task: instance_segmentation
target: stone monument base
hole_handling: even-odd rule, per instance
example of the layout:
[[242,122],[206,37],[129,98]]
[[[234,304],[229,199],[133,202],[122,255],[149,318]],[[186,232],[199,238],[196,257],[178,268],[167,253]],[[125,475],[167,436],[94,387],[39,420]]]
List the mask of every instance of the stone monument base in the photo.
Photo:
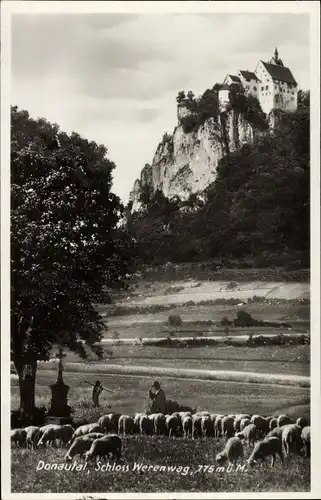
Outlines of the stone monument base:
[[46,426],[48,424],[64,425],[68,424],[72,424],[72,418],[70,417],[62,417],[49,415],[47,416],[46,416],[44,421]]

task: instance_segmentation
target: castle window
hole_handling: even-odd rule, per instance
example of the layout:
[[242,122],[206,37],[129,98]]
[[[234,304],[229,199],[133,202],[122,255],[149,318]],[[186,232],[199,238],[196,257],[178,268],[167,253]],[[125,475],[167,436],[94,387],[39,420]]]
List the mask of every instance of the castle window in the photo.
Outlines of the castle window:
[[267,91],[268,89],[268,85],[267,84],[265,88],[266,88]]
[[264,89],[263,85],[261,88],[261,91],[265,90]]
[[294,101],[294,97],[291,97],[291,101]]
[[292,91],[292,95],[294,95],[294,91]]
[[253,90],[256,91],[257,91],[257,87],[255,86],[253,86]]

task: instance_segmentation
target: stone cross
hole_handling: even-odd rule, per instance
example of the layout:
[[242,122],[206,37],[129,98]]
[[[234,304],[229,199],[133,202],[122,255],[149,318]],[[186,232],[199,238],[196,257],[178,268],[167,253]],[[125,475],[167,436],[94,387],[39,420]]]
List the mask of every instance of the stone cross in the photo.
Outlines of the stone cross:
[[63,371],[63,365],[62,360],[66,355],[63,351],[62,347],[60,347],[59,350],[58,354],[56,354],[56,356],[59,360],[58,367],[58,372],[57,383],[63,383],[62,373]]

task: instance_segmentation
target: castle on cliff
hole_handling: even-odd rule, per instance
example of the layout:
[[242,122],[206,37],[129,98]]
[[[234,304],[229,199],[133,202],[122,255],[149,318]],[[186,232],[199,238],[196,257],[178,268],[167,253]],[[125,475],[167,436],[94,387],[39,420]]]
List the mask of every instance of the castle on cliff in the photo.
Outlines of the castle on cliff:
[[263,112],[267,114],[274,108],[294,112],[297,108],[297,103],[298,85],[292,74],[291,70],[285,66],[279,56],[277,48],[275,48],[274,56],[269,62],[259,61],[254,72],[242,70],[238,70],[235,75],[228,74],[225,78],[222,86],[219,92],[219,101],[223,109],[229,101],[229,92],[232,85],[242,86],[246,94],[251,94],[258,98]]

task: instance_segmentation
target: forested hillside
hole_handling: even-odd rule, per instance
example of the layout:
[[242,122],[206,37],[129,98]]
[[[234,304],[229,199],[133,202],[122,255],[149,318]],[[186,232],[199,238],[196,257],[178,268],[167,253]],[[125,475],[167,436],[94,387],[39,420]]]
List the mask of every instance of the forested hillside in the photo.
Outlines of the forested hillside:
[[310,178],[309,125],[310,100],[308,92],[299,92],[298,108],[295,113],[279,113],[273,133],[270,129],[251,145],[245,145],[239,150],[228,154],[220,160],[215,181],[200,195],[192,194],[188,200],[183,201],[176,197],[168,200],[160,190],[142,198],[143,205],[140,211],[132,213],[127,211],[127,228],[129,235],[135,239],[137,248],[137,263],[160,264],[167,261],[180,262],[216,259],[226,263],[236,262],[241,266],[254,266],[263,267],[277,265],[300,267],[309,267],[309,186]]

